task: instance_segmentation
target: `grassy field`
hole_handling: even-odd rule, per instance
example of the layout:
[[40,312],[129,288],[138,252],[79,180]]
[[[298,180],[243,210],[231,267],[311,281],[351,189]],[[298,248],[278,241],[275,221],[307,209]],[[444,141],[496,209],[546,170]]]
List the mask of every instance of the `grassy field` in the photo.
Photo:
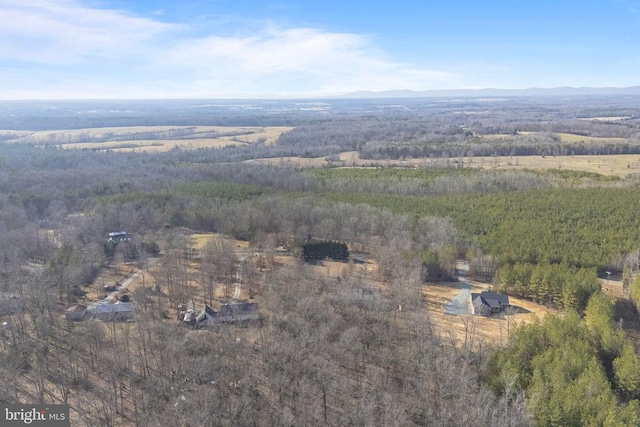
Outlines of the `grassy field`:
[[99,128],[30,132],[16,132],[0,130],[0,134],[6,133],[15,135],[15,138],[6,140],[10,143],[27,143],[39,145],[48,145],[68,149],[86,149],[100,151],[120,151],[159,152],[168,151],[177,147],[185,149],[214,148],[235,145],[253,144],[261,141],[268,145],[275,144],[281,134],[290,131],[292,127],[233,127],[211,126],[139,126],[133,127]]
[[[589,142],[594,143],[598,142],[603,143],[617,143],[626,141],[626,138],[602,137],[594,137],[568,133],[553,133],[558,136],[562,142],[570,143],[579,142]],[[496,139],[510,139],[515,136],[504,134],[488,134],[479,136],[483,139],[495,140]],[[528,136],[534,136],[540,134],[539,132],[519,132],[519,135]],[[594,118],[589,120],[595,120]]]
[[[468,167],[504,170],[530,169],[541,170],[555,169],[591,172],[603,175],[624,177],[630,174],[640,174],[640,155],[631,154],[629,155],[595,155],[573,156],[520,156],[486,157],[468,157],[462,158],[463,167]],[[257,163],[299,167],[322,167],[330,164],[346,167],[368,167],[381,166],[388,167],[392,166],[401,167],[427,167],[448,164],[456,165],[461,159],[451,159],[447,160],[439,159],[379,160],[360,159],[357,152],[345,152],[341,154],[339,162],[329,162],[325,157],[313,158],[287,157],[249,160],[253,163]]]
[[[602,137],[594,137],[575,134],[567,133],[554,133],[559,136],[562,142],[568,142],[568,143],[581,141],[586,142],[600,142],[607,143],[622,142],[626,141],[626,138]],[[520,134],[525,135],[535,135],[535,132],[520,132]]]
[[588,121],[619,121],[629,119],[631,119],[631,116],[614,116],[606,117],[608,116],[604,116],[600,117],[596,117],[580,118],[577,120]]
[[634,154],[629,155],[596,155],[574,156],[521,156],[499,157],[484,157],[464,158],[463,163],[465,167],[474,167],[492,169],[538,169],[542,170],[555,169],[560,169],[591,172],[604,175],[625,177],[630,174],[635,174],[640,173],[640,155]]

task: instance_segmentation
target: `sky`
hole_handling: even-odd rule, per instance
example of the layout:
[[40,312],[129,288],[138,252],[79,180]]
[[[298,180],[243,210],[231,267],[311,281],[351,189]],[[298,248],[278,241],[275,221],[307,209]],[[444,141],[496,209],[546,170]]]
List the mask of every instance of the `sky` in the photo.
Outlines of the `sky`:
[[0,99],[80,99],[288,97],[332,96],[358,91],[472,89],[486,88],[519,89],[534,87],[624,87],[640,85],[640,0],[509,0],[388,1],[366,0],[285,0],[263,1],[223,0],[0,0]]

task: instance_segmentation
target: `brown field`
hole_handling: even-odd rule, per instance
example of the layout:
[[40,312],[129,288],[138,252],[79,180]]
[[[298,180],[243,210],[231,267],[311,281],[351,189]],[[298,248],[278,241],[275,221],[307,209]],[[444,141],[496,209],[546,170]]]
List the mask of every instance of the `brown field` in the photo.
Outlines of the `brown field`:
[[279,157],[275,158],[263,158],[247,160],[243,163],[264,164],[273,165],[286,167],[305,168],[321,167],[328,164],[328,162],[325,157],[312,158],[292,157]]
[[425,159],[427,158],[404,160],[380,160],[360,159],[358,152],[354,151],[340,153],[337,160],[330,160],[326,157],[305,158],[301,157],[289,157],[267,158],[254,159],[245,161],[247,163],[254,163],[307,168],[315,168],[330,165],[349,167],[363,167],[386,166],[413,167],[425,167],[444,162],[440,159]]
[[556,133],[560,138],[562,142],[578,142],[582,141],[587,142],[608,142],[612,143],[628,141],[626,138],[604,137],[590,137],[581,135],[566,133]]
[[619,121],[629,119],[631,119],[631,116],[614,116],[608,117],[604,116],[606,117],[598,117],[580,118],[577,120],[588,121]]
[[328,161],[325,157],[311,158],[290,157],[255,159],[246,162],[306,168],[313,168],[322,167],[330,164],[345,167],[430,167],[440,165],[456,165],[461,159],[463,166],[468,167],[502,170],[533,169],[537,170],[560,169],[591,172],[604,175],[625,177],[630,174],[640,173],[640,155],[635,154],[623,155],[595,155],[573,156],[520,156],[486,157],[466,157],[459,159],[429,159],[425,158],[401,160],[378,160],[360,159],[357,152],[342,152],[338,161]]
[[[280,135],[294,128],[288,127],[233,127],[211,126],[139,126],[133,127],[99,128],[30,132],[0,131],[14,134],[15,138],[7,141],[11,143],[27,143],[39,145],[47,144],[67,149],[87,149],[101,151],[107,151],[165,152],[178,147],[183,149],[216,148],[227,146],[250,144],[262,141],[269,145],[276,143]],[[83,142],[92,139],[100,139],[104,142]],[[149,138],[148,134],[158,133],[157,137]],[[185,135],[176,137],[175,133],[185,132]]]
[[[562,142],[608,142],[612,143],[617,142],[623,142],[627,140],[626,138],[604,137],[594,137],[568,133],[552,133],[559,137]],[[479,136],[483,139],[507,139],[512,138],[512,135],[502,134],[488,134]],[[519,135],[536,135],[541,133],[539,132],[525,132],[519,132]]]
[[630,174],[640,173],[640,156],[635,154],[627,155],[596,155],[574,156],[520,156],[498,157],[476,157],[463,159],[464,166],[470,167],[505,170],[530,169],[546,170],[551,169],[561,169],[590,172],[605,175],[625,177]]

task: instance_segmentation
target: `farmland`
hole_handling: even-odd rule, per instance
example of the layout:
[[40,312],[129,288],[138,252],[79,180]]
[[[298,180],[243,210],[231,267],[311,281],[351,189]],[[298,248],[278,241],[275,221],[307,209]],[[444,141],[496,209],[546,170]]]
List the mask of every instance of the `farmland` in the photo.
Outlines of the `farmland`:
[[313,158],[291,157],[265,158],[245,161],[249,163],[266,164],[270,165],[309,168],[314,168],[330,166],[353,167],[389,167],[422,168],[447,165],[494,170],[521,170],[525,169],[538,170],[547,170],[551,169],[575,171],[583,171],[598,174],[623,177],[640,173],[640,155],[633,154],[619,155],[586,155],[529,156],[465,156],[449,159],[428,159],[382,160],[361,159],[357,152],[342,152],[336,160],[323,157]]
[[[163,152],[178,148],[185,149],[218,148],[241,145],[254,144],[260,142],[267,145],[274,144],[282,133],[290,131],[291,127],[236,127],[214,126],[138,126],[134,127],[118,127],[28,132],[23,131],[13,133],[14,138],[8,138],[5,142],[20,144],[44,145],[68,149],[125,152]],[[0,130],[0,134],[12,132]]]

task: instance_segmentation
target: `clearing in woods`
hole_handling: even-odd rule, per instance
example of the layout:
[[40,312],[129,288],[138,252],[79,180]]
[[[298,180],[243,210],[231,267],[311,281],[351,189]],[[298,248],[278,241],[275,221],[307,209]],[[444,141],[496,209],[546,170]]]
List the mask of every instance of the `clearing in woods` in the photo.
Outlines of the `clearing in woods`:
[[[560,138],[560,141],[569,143],[574,142],[581,142],[590,143],[597,142],[606,143],[608,142],[615,143],[627,141],[627,138],[613,137],[595,137],[569,133],[558,133],[524,132],[518,132],[518,135],[529,136],[543,135],[548,134],[555,135]],[[511,135],[501,134],[489,134],[479,136],[483,139],[509,139],[514,137]]]
[[455,346],[472,346],[476,348],[487,344],[502,345],[506,343],[510,331],[516,326],[532,322],[536,317],[541,319],[548,314],[559,314],[560,311],[525,300],[509,296],[509,302],[515,309],[487,317],[468,314],[458,315],[448,314],[445,309],[453,305],[458,306],[463,303],[462,298],[472,292],[477,293],[490,288],[489,284],[469,280],[465,282],[430,283],[423,285],[423,292],[430,318],[439,333],[448,338]]
[[464,166],[491,169],[506,170],[529,169],[547,170],[551,169],[581,171],[589,172],[604,175],[626,177],[627,175],[640,173],[640,155],[634,154],[626,155],[595,155],[573,156],[520,156],[498,157],[486,157],[464,158],[463,162]]

